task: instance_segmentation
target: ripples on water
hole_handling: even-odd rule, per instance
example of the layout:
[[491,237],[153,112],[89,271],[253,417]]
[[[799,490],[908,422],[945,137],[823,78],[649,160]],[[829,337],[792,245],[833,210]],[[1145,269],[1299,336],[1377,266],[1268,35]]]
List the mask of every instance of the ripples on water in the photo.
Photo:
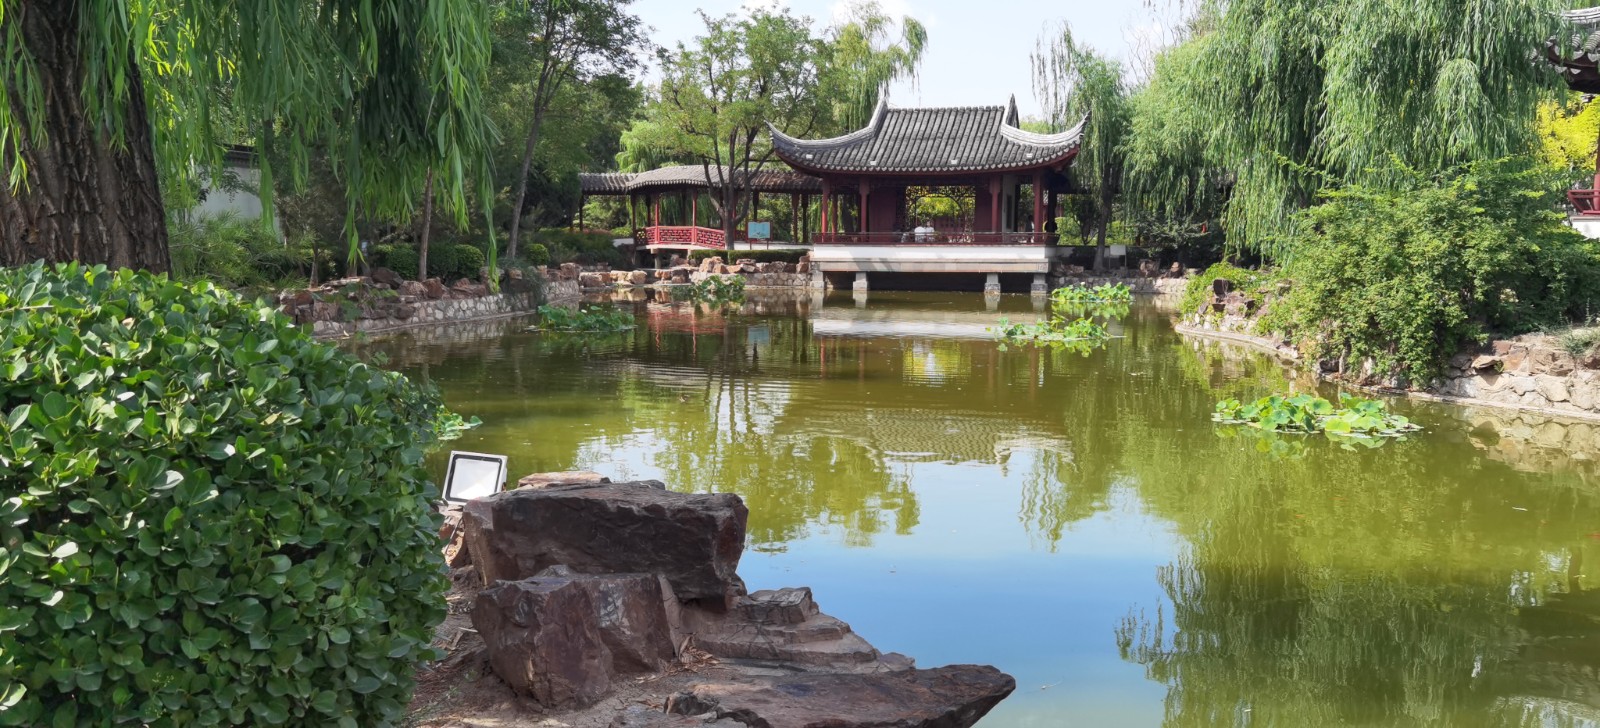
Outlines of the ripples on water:
[[1026,297],[874,293],[864,301],[847,295],[762,297],[726,314],[633,299],[641,327],[626,334],[596,338],[522,333],[525,322],[500,322],[403,335],[362,347],[386,353],[390,365],[440,386],[452,408],[485,421],[456,447],[510,455],[512,473],[590,468],[620,478],[658,478],[676,490],[738,492],[751,507],[750,546],[741,569],[752,589],[812,585],[822,605],[882,649],[905,652],[927,666],[956,662],[992,663],[1018,677],[1019,689],[982,726],[1421,726],[1594,726],[1600,711],[1600,594],[1588,572],[1600,557],[1600,509],[1593,462],[1600,429],[1441,406],[1394,405],[1429,428],[1422,435],[1374,450],[1347,451],[1328,441],[1220,430],[1208,419],[1215,400],[1311,386],[1261,355],[1179,338],[1158,306],[1138,301],[1114,328],[1120,338],[1087,355],[994,344],[985,330],[1000,320],[1035,321],[1043,311]]

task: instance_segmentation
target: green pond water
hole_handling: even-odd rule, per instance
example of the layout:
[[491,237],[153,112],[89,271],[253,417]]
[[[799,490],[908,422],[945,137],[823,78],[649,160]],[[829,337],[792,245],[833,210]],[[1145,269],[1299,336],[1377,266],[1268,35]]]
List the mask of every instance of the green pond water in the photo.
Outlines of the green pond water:
[[820,605],[882,650],[907,653],[922,666],[987,662],[1015,676],[1019,687],[981,726],[1595,726],[1600,712],[1600,581],[1585,572],[1600,563],[1600,488],[1589,459],[1599,429],[1398,401],[1392,405],[1428,428],[1407,441],[1351,450],[1321,438],[1271,438],[1211,423],[1215,401],[1308,386],[1262,355],[1178,336],[1160,306],[1140,300],[1110,326],[1120,338],[1089,354],[996,345],[986,328],[1042,315],[1027,297],[874,292],[865,301],[842,294],[754,298],[735,313],[709,313],[684,304],[631,301],[639,328],[602,338],[524,333],[527,320],[447,327],[359,345],[386,354],[388,365],[440,386],[450,407],[485,421],[453,447],[509,455],[512,474],[590,468],[615,478],[659,478],[678,491],[738,493],[750,507],[748,549],[739,569],[751,589],[810,585]]

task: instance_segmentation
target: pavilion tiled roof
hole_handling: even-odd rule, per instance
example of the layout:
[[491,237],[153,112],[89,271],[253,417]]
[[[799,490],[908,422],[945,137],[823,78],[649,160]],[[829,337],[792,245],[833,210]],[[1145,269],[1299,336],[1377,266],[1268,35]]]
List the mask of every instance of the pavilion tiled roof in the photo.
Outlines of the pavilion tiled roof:
[[1566,38],[1552,37],[1546,41],[1545,52],[1546,59],[1560,70],[1566,83],[1574,90],[1587,93],[1600,93],[1600,42],[1600,6],[1564,12],[1562,19],[1575,27],[1576,31]]
[[869,124],[861,130],[832,139],[804,140],[791,137],[769,124],[777,156],[799,170],[816,173],[841,172],[872,174],[913,173],[954,173],[1017,170],[1051,166],[1071,159],[1077,153],[1085,123],[1059,134],[1036,134],[1020,128],[1014,96],[1006,106],[930,108],[892,108],[881,100]]
[[[726,168],[718,166],[681,165],[661,168],[640,173],[581,173],[579,177],[582,193],[590,195],[620,195],[674,188],[704,188],[721,185],[728,174]],[[752,188],[758,192],[783,193],[815,193],[821,190],[821,181],[814,177],[786,170],[760,170],[753,173]],[[713,184],[708,184],[708,176]]]

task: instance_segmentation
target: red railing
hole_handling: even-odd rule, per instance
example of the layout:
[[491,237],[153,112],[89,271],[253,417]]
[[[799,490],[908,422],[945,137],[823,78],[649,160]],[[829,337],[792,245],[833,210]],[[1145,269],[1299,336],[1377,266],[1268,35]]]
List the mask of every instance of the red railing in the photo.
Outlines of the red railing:
[[1593,216],[1600,215],[1600,189],[1574,189],[1567,192],[1569,201],[1579,215]]
[[645,245],[666,245],[705,248],[710,249],[726,249],[726,241],[723,231],[695,226],[653,226],[642,229]]
[[813,243],[827,245],[905,245],[909,246],[968,245],[990,246],[1013,245],[1049,245],[1058,241],[1059,236],[1053,233],[1015,232],[956,232],[937,231],[926,233],[902,232],[832,233],[818,233],[813,236]]

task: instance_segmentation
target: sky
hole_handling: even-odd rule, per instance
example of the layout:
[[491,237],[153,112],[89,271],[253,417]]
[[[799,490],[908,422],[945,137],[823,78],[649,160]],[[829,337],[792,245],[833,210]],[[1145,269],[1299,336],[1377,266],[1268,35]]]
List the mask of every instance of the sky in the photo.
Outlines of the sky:
[[[1029,58],[1044,27],[1055,27],[1062,19],[1070,22],[1076,39],[1136,67],[1137,50],[1160,40],[1174,22],[1171,0],[1059,0],[1050,3],[1033,0],[879,0],[879,4],[891,17],[912,16],[926,25],[929,39],[917,87],[900,84],[891,90],[891,103],[898,106],[963,106],[1003,104],[1014,94],[1024,116],[1039,116],[1041,109],[1032,92]],[[847,0],[636,0],[632,8],[652,29],[655,43],[668,47],[693,39],[704,27],[695,9],[702,9],[713,16],[742,11],[747,6],[781,2],[796,14],[810,17],[821,30],[842,14]]]

